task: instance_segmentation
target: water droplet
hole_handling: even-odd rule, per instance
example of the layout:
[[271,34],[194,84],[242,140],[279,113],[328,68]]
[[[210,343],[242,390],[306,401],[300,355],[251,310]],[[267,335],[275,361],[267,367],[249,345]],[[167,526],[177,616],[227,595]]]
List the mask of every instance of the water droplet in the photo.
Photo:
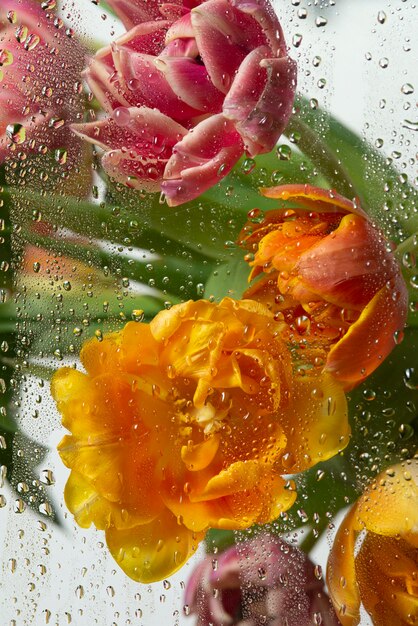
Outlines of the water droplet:
[[55,153],[55,159],[59,164],[64,165],[67,163],[67,154],[68,154],[66,149],[57,149]]
[[13,56],[12,52],[6,49],[0,49],[0,67],[10,66],[13,62]]
[[112,116],[118,126],[122,127],[128,125],[131,121],[131,117],[129,109],[125,107],[119,107],[115,109],[114,110]]
[[387,68],[389,64],[389,59],[386,57],[384,57],[379,60],[379,65],[382,69],[386,69]]
[[327,25],[328,21],[325,17],[321,16],[318,16],[315,21],[315,25],[318,27],[323,27]]
[[418,371],[414,367],[410,367],[405,370],[403,379],[406,387],[413,390],[418,388]]
[[413,85],[409,83],[404,83],[401,88],[401,92],[406,95],[409,95],[414,93],[414,89]]
[[6,135],[10,138],[13,143],[17,144],[21,144],[25,141],[26,137],[26,130],[24,126],[20,124],[9,124],[6,129]]
[[384,24],[387,18],[387,17],[386,13],[382,10],[378,11],[377,20],[380,24]]
[[283,144],[277,147],[277,153],[280,160],[288,161],[291,159],[292,151],[290,147],[287,145]]
[[141,309],[134,309],[132,312],[132,319],[137,322],[141,322],[143,321],[145,316],[145,312]]
[[301,34],[297,33],[295,33],[292,38],[292,45],[296,48],[300,47],[300,46],[302,43],[303,37]]

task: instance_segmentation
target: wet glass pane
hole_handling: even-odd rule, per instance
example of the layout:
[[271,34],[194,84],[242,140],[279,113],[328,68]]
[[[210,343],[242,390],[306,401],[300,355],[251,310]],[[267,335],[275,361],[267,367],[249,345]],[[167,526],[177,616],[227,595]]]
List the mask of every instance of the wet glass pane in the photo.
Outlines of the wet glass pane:
[[0,453],[1,625],[135,625],[402,626],[418,624],[417,301],[417,149],[415,5],[411,0],[354,2],[342,0],[177,0],[163,4],[155,0],[0,0]]

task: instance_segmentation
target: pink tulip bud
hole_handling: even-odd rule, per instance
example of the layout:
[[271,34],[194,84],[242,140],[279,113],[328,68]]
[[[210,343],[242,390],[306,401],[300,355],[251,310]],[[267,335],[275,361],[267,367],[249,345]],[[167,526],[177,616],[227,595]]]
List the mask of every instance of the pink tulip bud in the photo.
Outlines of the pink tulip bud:
[[280,23],[268,0],[210,0],[193,4],[185,0],[168,4],[138,0],[112,0],[111,4],[130,31],[96,54],[85,73],[90,87],[109,116],[105,120],[73,126],[76,133],[105,150],[102,166],[112,178],[135,189],[163,192],[169,205],[175,206],[195,198],[221,180],[232,168],[244,152],[251,156],[271,151],[284,130],[291,114],[296,84],[296,65],[288,56]]
[[41,151],[45,148],[67,147],[69,143],[74,144],[74,140],[69,132],[69,122],[74,121],[80,104],[81,83],[77,82],[84,60],[84,53],[81,47],[73,38],[73,33],[51,9],[32,0],[2,0],[0,8],[0,162],[17,149],[22,152]]
[[314,565],[302,551],[279,538],[268,534],[260,534],[257,538],[234,545],[219,556],[209,555],[194,571],[186,587],[185,601],[191,613],[197,615],[197,626],[221,626],[225,625],[254,626],[265,624],[272,626],[339,626],[339,622],[335,615],[328,597],[324,590],[321,568]]

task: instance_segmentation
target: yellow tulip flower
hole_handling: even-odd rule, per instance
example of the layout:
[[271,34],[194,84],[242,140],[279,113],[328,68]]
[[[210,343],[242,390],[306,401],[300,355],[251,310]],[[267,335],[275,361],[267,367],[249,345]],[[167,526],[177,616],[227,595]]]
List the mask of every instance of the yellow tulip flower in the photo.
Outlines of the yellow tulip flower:
[[328,561],[327,578],[330,595],[339,618],[343,626],[356,626],[360,621],[360,604],[370,614],[376,626],[412,626],[418,624],[418,456],[411,460],[382,472],[366,490],[347,515],[339,529]]
[[130,322],[121,331],[87,342],[80,353],[86,374],[71,368],[62,368],[53,376],[52,389],[65,428],[72,432],[59,443],[60,456],[71,472],[65,491],[65,502],[80,526],[104,529],[109,550],[124,571],[135,580],[148,583],[169,576],[189,558],[209,528],[244,529],[256,523],[270,522],[293,504],[296,495],[291,483],[281,475],[299,472],[338,453],[349,441],[346,400],[341,387],[330,375],[293,373],[290,355],[280,336],[278,324],[265,306],[249,300],[235,301],[227,298],[216,304],[204,300],[186,302],[159,313],[150,323]]

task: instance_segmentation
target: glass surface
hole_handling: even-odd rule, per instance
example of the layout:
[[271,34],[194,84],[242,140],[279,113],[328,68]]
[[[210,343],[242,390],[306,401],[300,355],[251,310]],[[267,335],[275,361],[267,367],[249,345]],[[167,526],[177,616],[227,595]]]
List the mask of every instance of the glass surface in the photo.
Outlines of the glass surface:
[[[351,436],[331,458],[302,472],[296,480],[298,499],[291,509],[254,532],[268,531],[302,547],[322,570],[317,579],[324,580],[328,555],[337,529],[348,510],[380,472],[414,457],[417,449],[417,251],[416,166],[418,120],[416,110],[416,4],[410,0],[353,2],[346,0],[283,0],[274,3],[298,77],[294,113],[275,150],[259,156],[243,156],[233,171],[195,200],[171,209],[160,194],[131,189],[108,178],[101,164],[102,151],[69,131],[70,124],[103,119],[102,104],[81,75],[96,51],[126,33],[123,24],[105,2],[84,0],[37,2],[8,0],[0,6],[0,91],[1,225],[0,266],[2,278],[0,382],[2,408],[0,418],[0,530],[2,569],[0,588],[1,623],[7,625],[73,624],[77,626],[141,624],[192,625],[196,619],[186,601],[185,588],[195,568],[205,557],[205,549],[219,557],[227,545],[248,541],[247,533],[235,530],[211,531],[179,571],[148,584],[129,579],[109,553],[103,529],[79,527],[64,501],[64,489],[70,473],[56,449],[66,432],[50,390],[51,375],[64,365],[82,371],[79,355],[84,342],[92,337],[99,346],[108,333],[121,330],[128,321],[149,322],[156,314],[189,299],[218,301],[225,296],[239,300],[247,286],[249,269],[238,241],[249,211],[274,209],[278,202],[261,197],[258,188],[297,183],[335,189],[351,201],[355,195],[388,241],[381,246],[396,252],[409,294],[407,326],[393,334],[393,351],[369,378],[346,390]],[[39,31],[39,19],[20,18],[27,4],[42,12],[46,25],[47,52],[26,32],[15,34],[27,19],[30,31]],[[274,623],[259,610],[259,624],[305,624],[280,613]],[[418,621],[416,575],[418,560],[415,547],[414,610],[407,619]],[[360,626],[376,623],[363,606],[360,610]],[[309,615],[312,624],[328,623],[320,610]],[[417,517],[417,497],[409,499],[411,518]],[[284,586],[294,589],[301,583],[291,577]],[[13,66],[18,86],[9,89]],[[15,52],[8,37],[23,45]],[[244,596],[246,565],[241,563]],[[296,472],[282,471],[288,482]],[[377,247],[376,258],[387,259]]]

